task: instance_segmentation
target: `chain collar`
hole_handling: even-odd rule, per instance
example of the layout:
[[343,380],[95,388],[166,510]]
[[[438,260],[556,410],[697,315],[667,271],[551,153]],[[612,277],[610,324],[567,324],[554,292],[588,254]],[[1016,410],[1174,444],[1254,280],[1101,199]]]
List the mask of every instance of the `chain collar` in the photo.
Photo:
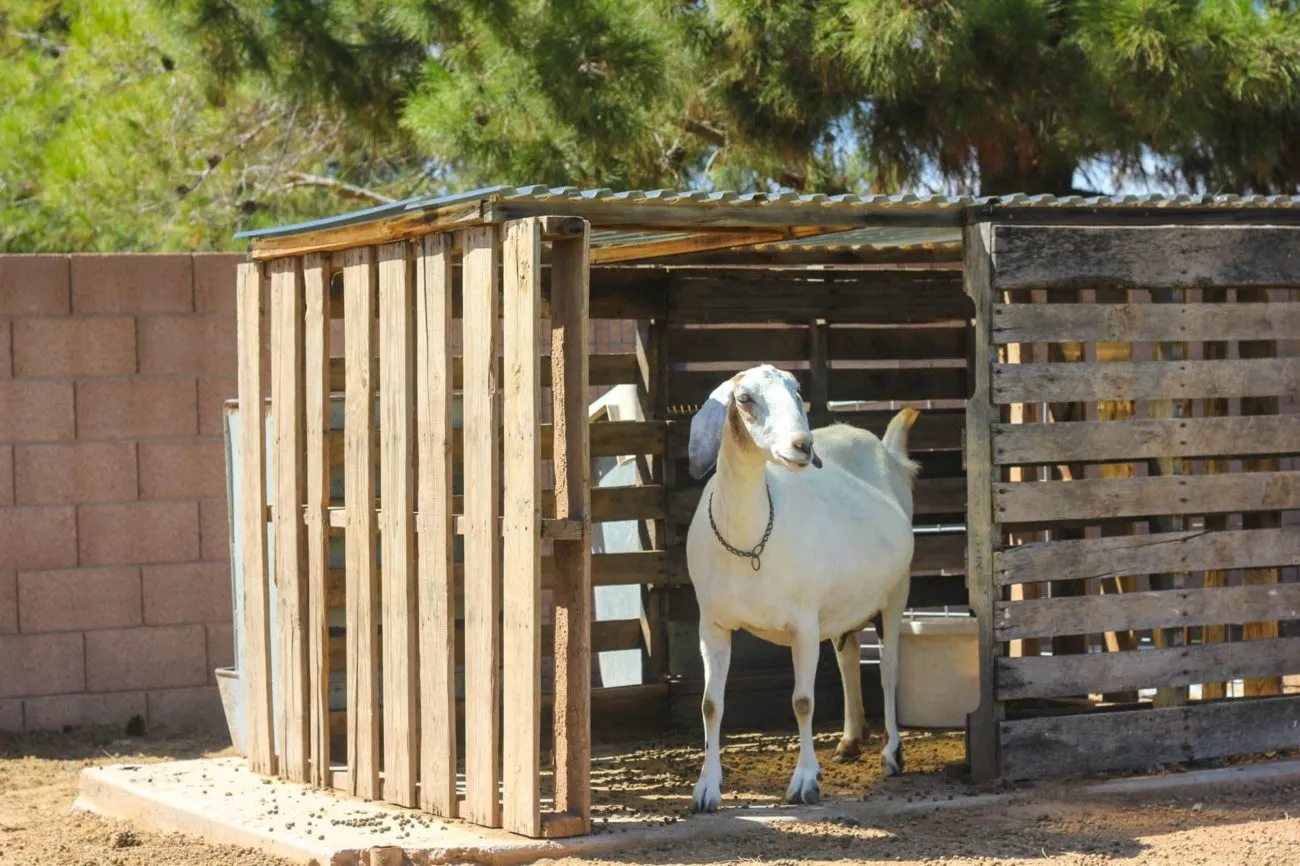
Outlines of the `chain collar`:
[[761,557],[773,528],[774,518],[774,508],[769,486],[765,482],[765,487],[769,508],[769,517],[764,535],[761,540],[755,547],[748,551],[736,548],[727,542],[723,537],[715,523],[713,513],[713,494],[711,490],[710,494],[708,513],[711,527],[719,543],[729,552],[739,557],[750,559],[753,570],[758,571],[761,567]]

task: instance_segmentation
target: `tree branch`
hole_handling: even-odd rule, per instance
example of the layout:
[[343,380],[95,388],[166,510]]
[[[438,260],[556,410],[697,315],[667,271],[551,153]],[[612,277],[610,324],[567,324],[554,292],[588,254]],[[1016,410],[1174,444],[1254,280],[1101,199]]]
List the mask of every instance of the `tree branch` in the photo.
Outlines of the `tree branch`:
[[392,203],[395,199],[377,192],[333,179],[316,175],[293,171],[286,174],[289,182],[284,188],[293,188],[303,186],[310,186],[328,189],[344,199],[369,201],[380,204]]

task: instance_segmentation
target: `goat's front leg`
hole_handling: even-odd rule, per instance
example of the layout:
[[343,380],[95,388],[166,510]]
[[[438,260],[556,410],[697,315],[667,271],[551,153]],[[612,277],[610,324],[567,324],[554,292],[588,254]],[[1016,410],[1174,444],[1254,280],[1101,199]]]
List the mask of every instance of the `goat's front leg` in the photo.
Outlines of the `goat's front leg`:
[[820,646],[818,626],[815,622],[810,625],[801,625],[795,635],[792,645],[792,655],[795,682],[792,702],[799,729],[800,743],[798,764],[786,793],[786,800],[791,803],[816,804],[820,798],[820,783],[821,773],[815,753],[812,735],[812,723],[814,708],[814,687]]
[[693,812],[716,812],[721,802],[720,787],[722,772],[720,757],[720,733],[724,702],[724,695],[731,653],[732,632],[718,627],[709,622],[706,614],[702,610],[699,632],[704,671],[704,694],[701,707],[705,732],[705,759],[693,796]]
[[861,647],[860,632],[852,631],[837,638],[835,642],[838,664],[843,687],[845,720],[842,738],[834,753],[833,760],[838,763],[854,761],[860,756],[861,744],[865,734],[865,713],[863,704],[861,674]]

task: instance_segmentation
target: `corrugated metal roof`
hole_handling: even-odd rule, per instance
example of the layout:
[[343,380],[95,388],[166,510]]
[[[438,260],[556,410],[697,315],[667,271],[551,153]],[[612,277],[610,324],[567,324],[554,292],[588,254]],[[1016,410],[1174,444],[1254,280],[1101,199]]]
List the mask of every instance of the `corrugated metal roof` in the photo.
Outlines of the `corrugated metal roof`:
[[[1171,195],[1064,196],[1015,194],[1002,196],[876,195],[867,196],[783,193],[774,194],[661,190],[621,190],[536,186],[493,186],[445,196],[416,197],[330,218],[272,228],[239,231],[236,238],[272,238],[351,225],[474,202],[526,205],[549,202],[595,204],[606,201],[623,205],[714,207],[739,211],[773,205],[818,211],[822,219],[839,210],[859,221],[877,212],[884,219],[901,212],[922,217],[933,214],[936,226],[951,225],[964,208],[989,206],[1043,208],[1214,208],[1237,209],[1271,208],[1300,209],[1300,196]],[[642,242],[652,239],[686,235],[678,231],[670,234],[601,232],[603,244]],[[797,246],[833,243],[875,243],[867,233],[858,241],[844,240],[851,234],[876,231],[870,228],[840,233],[841,241],[825,239],[787,242]]]

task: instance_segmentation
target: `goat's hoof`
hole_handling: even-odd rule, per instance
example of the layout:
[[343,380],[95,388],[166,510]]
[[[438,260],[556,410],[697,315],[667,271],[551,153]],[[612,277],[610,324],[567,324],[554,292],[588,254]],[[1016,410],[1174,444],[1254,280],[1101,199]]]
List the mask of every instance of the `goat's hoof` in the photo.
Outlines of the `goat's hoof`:
[[837,763],[847,763],[856,761],[861,755],[860,741],[847,739],[842,739],[838,745],[833,756],[833,761]]
[[881,758],[882,772],[885,777],[897,776],[902,775],[904,767],[903,751],[900,744],[892,753],[888,748],[883,752]]
[[819,780],[821,775],[820,770],[811,772],[800,769],[796,771],[786,793],[786,801],[791,804],[815,805],[820,801],[820,787]]
[[694,792],[692,804],[692,812],[697,814],[702,813],[714,813],[719,809],[721,798],[719,786],[709,784],[706,780],[701,780],[697,785]]

